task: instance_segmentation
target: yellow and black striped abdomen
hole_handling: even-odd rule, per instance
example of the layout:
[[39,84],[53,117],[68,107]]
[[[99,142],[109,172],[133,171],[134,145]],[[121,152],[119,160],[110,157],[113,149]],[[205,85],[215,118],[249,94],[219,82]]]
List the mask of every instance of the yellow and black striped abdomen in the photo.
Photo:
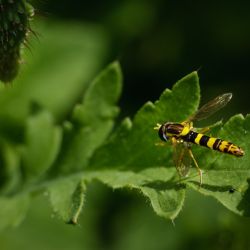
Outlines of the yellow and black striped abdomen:
[[244,155],[244,151],[239,147],[230,142],[223,140],[218,138],[210,137],[206,135],[192,131],[190,130],[186,135],[182,137],[183,140],[187,142],[195,143],[195,144],[207,147],[211,149],[237,156],[238,157],[242,156]]

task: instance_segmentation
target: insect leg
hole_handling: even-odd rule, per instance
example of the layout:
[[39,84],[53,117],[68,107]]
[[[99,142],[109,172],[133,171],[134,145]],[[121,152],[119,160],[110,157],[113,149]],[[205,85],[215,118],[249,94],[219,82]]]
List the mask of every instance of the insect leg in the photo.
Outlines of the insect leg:
[[200,177],[200,187],[202,184],[202,171],[199,167],[197,161],[196,161],[192,152],[191,149],[188,149],[189,154],[193,161]]
[[168,144],[163,142],[157,142],[156,141],[155,146],[159,146],[163,147],[168,146]]

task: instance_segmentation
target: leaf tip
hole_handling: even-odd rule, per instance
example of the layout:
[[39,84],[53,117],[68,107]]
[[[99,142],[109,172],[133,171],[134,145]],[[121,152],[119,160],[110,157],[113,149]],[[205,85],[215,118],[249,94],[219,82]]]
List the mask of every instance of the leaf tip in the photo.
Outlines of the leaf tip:
[[176,84],[177,86],[182,83],[185,82],[195,82],[198,86],[199,82],[199,78],[198,73],[197,71],[194,71],[190,73],[180,79]]
[[118,75],[121,80],[122,80],[122,72],[120,62],[116,60],[116,61],[111,62],[108,67],[109,70],[111,70],[115,71],[117,75]]

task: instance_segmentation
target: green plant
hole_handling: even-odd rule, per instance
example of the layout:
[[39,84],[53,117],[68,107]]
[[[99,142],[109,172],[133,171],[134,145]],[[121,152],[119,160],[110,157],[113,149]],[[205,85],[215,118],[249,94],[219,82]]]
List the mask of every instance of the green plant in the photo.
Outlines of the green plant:
[[[201,188],[195,168],[191,169],[189,177],[180,179],[172,161],[172,147],[156,147],[155,143],[159,140],[157,133],[153,128],[157,122],[173,121],[181,122],[197,110],[200,100],[199,82],[197,72],[191,73],[176,83],[172,90],[166,89],[155,103],[147,102],[136,114],[133,119],[126,118],[115,127],[115,119],[119,112],[117,102],[121,93],[122,81],[122,73],[118,62],[112,63],[88,85],[89,79],[102,55],[105,38],[100,39],[100,31],[94,34],[93,29],[78,27],[55,25],[50,33],[45,34],[47,45],[40,50],[40,58],[33,62],[34,66],[26,69],[12,89],[1,89],[0,94],[0,209],[1,222],[0,229],[20,223],[25,215],[33,196],[45,192],[49,194],[49,199],[55,213],[67,223],[76,224],[80,213],[83,208],[85,195],[89,181],[98,180],[114,189],[123,188],[140,193],[148,199],[157,215],[173,220],[179,213],[183,205],[187,188],[191,188],[203,194],[212,196],[232,211],[240,215],[249,216],[250,212],[249,201],[249,180],[250,176],[248,151],[250,138],[250,116],[237,115],[229,119],[224,125],[220,122],[212,126],[212,134],[240,145],[247,154],[240,159],[202,148],[194,146],[194,153],[204,173]],[[20,56],[20,46],[24,41],[29,27],[30,9],[24,0],[18,3],[0,0],[0,14],[4,5],[13,15],[0,15],[0,25],[5,28],[0,30],[0,43],[4,45],[0,51],[0,79],[5,82],[11,81],[17,75]],[[8,29],[15,27],[20,33],[10,40],[13,32]],[[22,21],[22,25],[16,22],[16,15]],[[88,54],[90,50],[95,51],[96,55]],[[18,11],[14,16],[12,11]],[[57,39],[62,36],[65,40]],[[82,100],[78,102],[80,95]],[[99,39],[102,45],[98,44]]]
[[0,66],[0,80],[6,83],[11,82],[16,76],[18,72],[21,58],[20,53],[22,43],[28,46],[27,41],[27,37],[28,33],[32,31],[29,24],[30,20],[33,15],[33,7],[23,0],[20,1],[2,0],[0,2]]
[[[199,179],[193,167],[189,177],[180,180],[173,165],[171,148],[156,147],[154,143],[158,141],[158,134],[152,129],[157,122],[172,121],[182,121],[198,109],[200,94],[197,72],[193,72],[176,83],[172,90],[165,90],[158,101],[154,103],[148,102],[138,111],[133,120],[126,118],[114,129],[114,120],[118,113],[117,101],[120,95],[121,89],[122,76],[119,64],[115,62],[108,66],[88,87],[84,94],[82,102],[74,107],[72,114],[68,120],[60,123],[63,125],[55,124],[56,118],[51,111],[41,106],[38,101],[33,100],[29,102],[29,112],[25,116],[16,118],[12,113],[8,113],[8,108],[0,112],[1,121],[5,120],[1,127],[1,183],[2,191],[0,212],[2,220],[1,228],[19,223],[24,216],[32,195],[42,192],[47,191],[54,211],[66,222],[75,224],[84,204],[84,197],[88,183],[96,179],[115,189],[124,188],[142,193],[150,202],[155,212],[162,217],[173,219],[177,216],[183,206],[186,188],[192,188],[203,194],[212,196],[229,209],[238,214],[249,216],[249,161],[248,157],[250,118],[237,115],[231,118],[223,126],[220,122],[212,130],[213,135],[233,141],[246,150],[246,155],[240,159],[194,146],[194,152],[201,167],[205,171],[203,185],[199,188]],[[12,96],[5,97],[5,101],[10,103],[14,100]],[[13,138],[13,133],[19,135]],[[230,191],[234,187],[234,192]]]

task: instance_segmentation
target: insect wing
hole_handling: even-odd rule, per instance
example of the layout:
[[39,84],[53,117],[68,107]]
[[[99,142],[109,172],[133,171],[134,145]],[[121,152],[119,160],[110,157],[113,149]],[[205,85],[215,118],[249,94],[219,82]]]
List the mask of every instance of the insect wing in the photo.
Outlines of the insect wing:
[[193,115],[188,119],[188,122],[201,120],[206,118],[210,116],[215,113],[226,105],[230,101],[232,97],[232,93],[226,93],[219,96],[218,96],[204,105]]
[[179,174],[179,175],[184,177],[187,176],[188,173],[191,165],[191,158],[189,154],[187,145],[184,143],[175,143],[174,146],[174,150],[173,157],[174,163]]

